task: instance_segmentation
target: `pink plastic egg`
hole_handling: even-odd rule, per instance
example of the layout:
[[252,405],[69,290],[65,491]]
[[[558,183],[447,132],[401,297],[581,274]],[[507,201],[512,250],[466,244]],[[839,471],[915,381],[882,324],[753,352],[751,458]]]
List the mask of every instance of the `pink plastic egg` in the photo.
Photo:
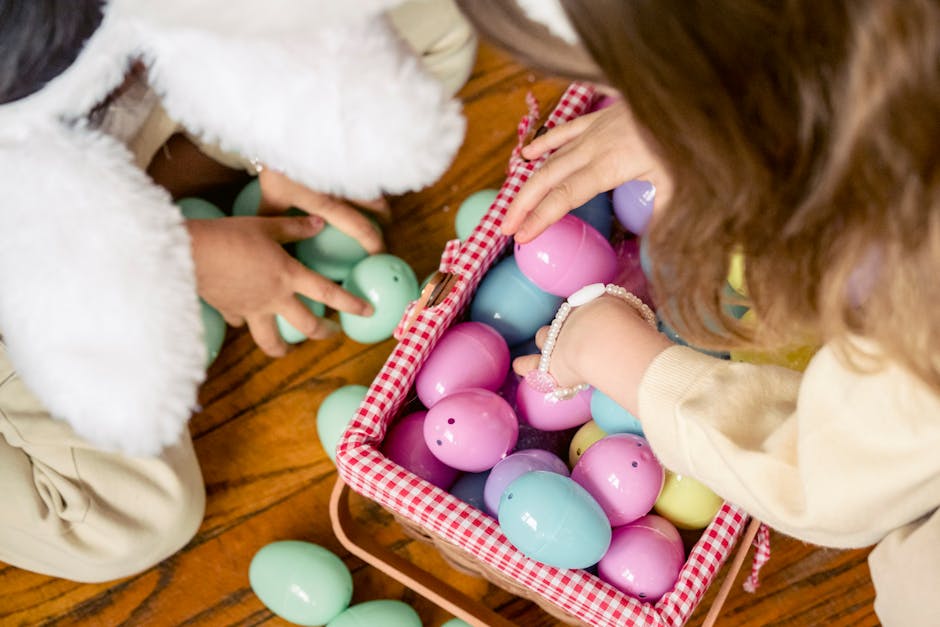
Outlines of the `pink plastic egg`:
[[621,433],[606,436],[589,447],[581,456],[571,474],[572,479],[581,485],[595,498],[607,515],[612,526],[624,525],[637,519],[649,512],[657,499],[663,485],[665,473],[646,440],[642,437],[633,434]]
[[545,431],[559,431],[582,425],[591,419],[590,403],[591,399],[591,389],[580,392],[572,398],[567,400],[559,400],[552,395],[537,391],[523,380],[518,385],[516,393],[516,406],[520,422]]
[[518,436],[518,419],[506,400],[494,392],[479,387],[455,392],[443,398],[428,411],[424,426],[424,438],[428,447],[435,456],[449,466],[469,472],[479,472],[491,468],[515,446]]
[[617,274],[617,259],[611,244],[595,229],[575,216],[568,214],[550,226],[531,242],[516,245],[514,254],[519,268],[526,277],[541,289],[554,295],[567,297],[585,285],[596,283],[609,283]]
[[482,322],[465,322],[454,325],[442,336],[416,376],[415,386],[418,397],[425,406],[430,408],[448,394],[470,388],[481,388],[497,392],[502,386],[509,370],[510,357],[508,345],[496,330]]
[[667,520],[655,515],[648,515],[626,525],[614,529],[610,546],[598,564],[598,577],[629,595],[652,604],[674,587],[684,562],[684,550],[680,534]]
[[421,411],[406,415],[390,427],[381,448],[386,457],[414,474],[443,489],[449,489],[460,474],[458,470],[445,464],[432,454],[424,439],[424,424],[427,412]]

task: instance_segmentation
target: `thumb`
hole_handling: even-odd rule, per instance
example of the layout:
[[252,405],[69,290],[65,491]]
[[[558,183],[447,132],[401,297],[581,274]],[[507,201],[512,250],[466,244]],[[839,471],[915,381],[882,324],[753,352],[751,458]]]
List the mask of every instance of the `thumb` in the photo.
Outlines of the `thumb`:
[[318,216],[307,215],[309,216],[273,217],[258,218],[264,221],[263,229],[268,236],[279,243],[294,242],[312,237],[320,232],[325,226],[324,220]]

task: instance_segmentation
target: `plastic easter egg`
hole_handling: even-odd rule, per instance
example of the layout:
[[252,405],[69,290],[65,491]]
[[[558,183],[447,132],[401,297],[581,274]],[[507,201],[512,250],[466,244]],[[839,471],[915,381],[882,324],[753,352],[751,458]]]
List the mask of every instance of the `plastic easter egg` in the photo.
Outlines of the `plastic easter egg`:
[[[282,316],[278,314],[275,319],[278,330],[280,335],[284,341],[290,344],[296,344],[304,341],[308,338],[299,331]],[[325,313],[325,305],[302,295],[297,295],[307,308],[317,317],[322,317]]]
[[208,368],[216,359],[223,344],[227,329],[225,321],[221,314],[214,308],[200,298],[200,304],[201,316],[203,327],[203,335],[207,351],[206,367]]
[[606,513],[613,527],[624,525],[648,513],[652,508],[660,493],[664,480],[664,471],[644,438],[631,434],[612,434],[596,442],[583,453],[572,471],[571,477],[594,497]]
[[523,380],[518,386],[516,401],[517,412],[521,422],[546,431],[558,431],[580,426],[591,419],[590,403],[591,399],[591,389],[581,391],[572,398],[565,400],[559,400],[549,393],[540,392],[536,390]]
[[629,231],[638,235],[644,234],[652,216],[656,191],[651,182],[639,180],[633,180],[622,184],[613,190],[612,197],[613,210],[617,218],[623,227]]
[[560,296],[566,297],[588,284],[610,282],[617,273],[616,256],[611,245],[601,233],[577,217],[568,213],[528,243],[515,245],[514,255],[523,274],[544,291]]
[[259,180],[256,176],[241,190],[234,200],[232,208],[232,215],[244,217],[257,215],[261,200],[261,189]]
[[608,549],[612,534],[610,525],[603,511],[589,493],[568,477],[554,472],[534,471],[520,476],[507,487],[500,500],[498,518],[501,530],[512,545],[528,557],[549,565],[561,568],[586,568],[598,562]]
[[445,397],[428,410],[424,425],[424,437],[428,447],[437,458],[451,467],[470,472],[480,472],[491,468],[515,446],[518,435],[518,422],[515,414],[507,402],[494,392],[479,387],[455,392]]
[[592,226],[603,235],[605,239],[610,239],[612,231],[614,216],[610,195],[606,192],[597,195],[582,205],[570,211],[570,214],[576,216]]
[[347,385],[339,388],[327,395],[321,403],[317,411],[316,418],[317,431],[320,442],[330,459],[335,462],[336,447],[345,431],[366,395],[368,388],[363,385]]
[[489,270],[481,282],[472,301],[470,309],[470,320],[490,325],[504,338],[508,345],[515,345],[532,338],[541,327],[550,323],[563,300],[561,297],[543,291],[522,274],[514,257],[509,256],[498,263]]
[[484,489],[484,502],[487,512],[494,516],[498,513],[499,504],[502,494],[510,483],[523,474],[537,470],[552,472],[568,476],[569,472],[567,465],[557,456],[550,452],[539,449],[528,449],[513,453],[499,461],[491,470]]
[[455,222],[455,229],[458,239],[465,241],[480,222],[498,196],[498,190],[490,189],[484,189],[470,195],[462,202],[457,212]]
[[723,504],[723,500],[703,484],[693,478],[676,474],[667,470],[663,487],[654,507],[655,512],[668,520],[678,528],[692,530],[705,528],[713,519]]
[[[322,230],[314,236],[297,242],[294,247],[294,253],[297,259],[307,267],[334,281],[343,282],[357,264],[368,256],[367,252],[356,240],[330,224],[326,224]],[[372,225],[377,231],[381,230],[373,220]]]
[[658,330],[666,336],[672,342],[685,346],[707,355],[722,359],[727,359],[730,355],[725,352],[710,350],[694,346],[688,343],[677,331],[661,318],[657,317],[657,322]]
[[739,251],[732,254],[730,260],[727,281],[730,287],[737,293],[743,296],[747,296],[747,289],[745,283],[745,263],[743,254]]
[[485,512],[484,492],[486,481],[489,475],[489,471],[475,473],[464,473],[454,482],[450,489],[450,493],[462,501],[475,508]]
[[444,333],[416,375],[415,387],[418,397],[425,407],[431,407],[450,393],[469,388],[481,388],[493,391],[501,389],[509,371],[509,350],[505,341],[497,331],[486,324],[471,321],[454,325]]
[[394,600],[373,600],[351,606],[327,623],[326,627],[422,627],[422,623],[418,614],[412,607],[400,601]]
[[593,389],[591,394],[590,409],[591,415],[595,423],[608,434],[621,433],[630,433],[643,436],[642,427],[638,419],[630,412],[618,404],[608,396],[599,390]]
[[427,411],[418,411],[405,416],[391,426],[383,442],[381,449],[387,458],[432,484],[446,490],[452,485],[459,475],[458,470],[442,461],[432,453],[425,440],[424,431]]
[[194,197],[186,197],[175,201],[185,219],[215,219],[224,217],[225,213],[215,205],[203,199]]
[[647,276],[642,267],[640,251],[641,247],[639,238],[628,238],[620,241],[613,247],[618,260],[618,273],[613,282],[621,286],[638,297],[642,301],[655,310],[655,302],[652,296]]
[[349,606],[353,590],[352,578],[349,570],[340,558],[326,548],[308,542],[296,541],[280,541],[266,545],[255,554],[249,568],[249,579],[251,588],[262,602],[274,613],[286,620],[299,625],[310,626],[324,625],[337,616]]
[[609,549],[598,564],[598,577],[629,595],[646,602],[654,603],[674,587],[684,562],[684,548],[678,531],[666,520],[654,515],[649,515],[614,530]]
[[443,624],[441,627],[470,627],[470,625],[465,621],[459,618],[452,618]]
[[[764,350],[754,349],[735,349],[730,352],[730,358],[735,361],[757,364],[772,364],[799,371],[805,371],[811,360],[818,350],[818,346],[794,344]],[[740,317],[743,324],[757,325],[757,318],[754,310],[749,310]]]
[[606,436],[608,434],[592,419],[579,428],[571,440],[569,450],[569,467],[574,468],[581,457],[589,447]]
[[590,108],[590,112],[594,112],[608,107],[619,101],[619,97],[611,95],[602,95],[594,100]]
[[348,337],[360,343],[376,343],[392,337],[395,328],[400,321],[408,305],[418,297],[418,282],[413,270],[400,258],[387,254],[371,255],[357,263],[342,284],[345,289],[355,295],[363,298],[373,305],[374,311],[373,315],[366,317],[343,312],[339,313],[341,326]]

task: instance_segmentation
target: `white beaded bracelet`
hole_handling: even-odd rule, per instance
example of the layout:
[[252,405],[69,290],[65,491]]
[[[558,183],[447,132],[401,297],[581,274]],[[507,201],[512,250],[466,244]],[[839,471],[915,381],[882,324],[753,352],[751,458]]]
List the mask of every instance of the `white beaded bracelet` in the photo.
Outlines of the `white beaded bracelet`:
[[563,325],[573,308],[586,304],[605,294],[619,298],[630,305],[655,329],[657,328],[656,315],[642,300],[619,285],[612,284],[594,283],[583,287],[575,292],[561,305],[552,322],[546,339],[543,344],[538,368],[527,373],[525,380],[528,385],[537,391],[551,395],[558,400],[568,400],[591,386],[584,383],[569,387],[559,387],[556,380],[549,372],[551,355]]

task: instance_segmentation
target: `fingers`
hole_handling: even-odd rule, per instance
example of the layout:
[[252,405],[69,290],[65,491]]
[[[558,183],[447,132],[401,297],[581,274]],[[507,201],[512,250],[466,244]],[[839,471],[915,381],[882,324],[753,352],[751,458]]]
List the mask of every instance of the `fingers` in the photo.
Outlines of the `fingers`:
[[[584,166],[577,155],[570,155],[560,159],[555,156],[547,161],[538,171],[534,173],[522,188],[507,210],[501,229],[504,234],[509,235],[517,234],[522,225],[531,212],[541,203],[545,196],[554,191],[556,187],[570,186],[566,179]],[[538,235],[529,231],[530,239]]]
[[535,338],[536,343],[537,347],[541,350],[543,348],[544,342],[549,332],[550,328],[549,326],[542,326],[537,332]]
[[[293,291],[308,297],[336,310],[362,316],[371,316],[374,312],[372,305],[363,299],[355,296],[328,279],[309,269],[299,262],[292,259],[290,267],[290,280]],[[302,331],[299,326],[298,330]]]
[[580,206],[598,194],[598,174],[593,168],[587,167],[573,172],[542,193],[541,197],[522,219],[515,231],[515,240],[519,243],[526,243],[538,236],[549,226],[556,222],[573,209]]
[[296,207],[312,215],[320,216],[337,229],[356,240],[369,254],[375,254],[384,250],[384,244],[380,232],[365,215],[346,203],[329,196],[305,189],[294,202]]
[[298,331],[309,339],[324,339],[332,336],[340,331],[339,325],[331,320],[317,317],[311,310],[298,299],[294,297],[279,307],[279,313],[285,319]]
[[272,239],[281,244],[310,238],[322,231],[325,225],[323,218],[316,216],[245,218],[241,219],[254,219],[261,220],[262,230]]
[[593,114],[589,114],[555,127],[544,134],[535,138],[522,149],[522,156],[527,159],[534,159],[552,150],[556,149],[582,134],[586,128],[590,125]]
[[515,373],[521,376],[525,376],[529,372],[537,368],[539,361],[539,355],[528,355],[526,356],[517,357],[513,362],[513,369]]
[[250,334],[259,348],[266,354],[271,357],[277,358],[286,355],[288,351],[288,345],[284,342],[279,333],[277,327],[274,314],[261,314],[246,318]]
[[354,206],[366,210],[374,214],[384,222],[391,220],[391,207],[388,201],[383,195],[377,198],[369,200],[355,199],[346,199]]

